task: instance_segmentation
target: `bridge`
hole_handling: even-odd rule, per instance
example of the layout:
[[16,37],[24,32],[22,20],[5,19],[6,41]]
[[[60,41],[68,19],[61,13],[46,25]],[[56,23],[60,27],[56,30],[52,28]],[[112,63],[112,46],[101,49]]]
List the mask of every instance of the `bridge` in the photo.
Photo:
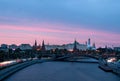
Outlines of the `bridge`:
[[77,55],[73,54],[70,54],[66,55],[60,56],[54,59],[54,60],[65,61],[65,60],[70,58],[71,59],[75,58],[76,57],[85,57],[92,58],[98,60],[99,58],[99,56],[91,55],[85,54]]
[[[120,79],[119,77],[111,73],[106,73],[100,69],[98,67],[97,63],[86,63],[70,62],[66,62],[62,61],[60,62],[60,60],[64,60],[67,59],[67,60],[72,58],[72,56],[62,56],[64,57],[60,57],[56,59],[42,60],[34,60],[27,62],[21,63],[11,67],[4,69],[0,71],[0,81],[31,81],[78,81],[82,80],[87,81],[100,81],[104,80],[111,81],[119,81]],[[55,61],[55,60],[59,60],[59,61]],[[108,77],[110,78],[105,78]]]

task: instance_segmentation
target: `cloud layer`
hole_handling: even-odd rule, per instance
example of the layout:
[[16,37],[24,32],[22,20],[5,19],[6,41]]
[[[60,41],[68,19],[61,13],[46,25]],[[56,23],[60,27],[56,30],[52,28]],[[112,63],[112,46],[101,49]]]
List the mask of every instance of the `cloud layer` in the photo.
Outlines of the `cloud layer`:
[[39,42],[40,43],[43,39],[46,40],[46,43],[55,44],[61,44],[73,42],[75,38],[81,43],[85,43],[89,37],[92,39],[92,42],[97,42],[95,43],[99,46],[106,45],[118,45],[120,43],[119,40],[120,40],[119,36],[120,36],[119,34],[115,34],[108,32],[101,31],[95,30],[90,30],[83,28],[78,27],[74,29],[75,26],[71,26],[62,24],[60,25],[61,24],[47,23],[48,22],[37,25],[28,26],[24,26],[18,25],[20,26],[14,25],[0,25],[1,30],[0,31],[1,31],[0,36],[2,39],[0,41],[2,43],[10,43],[8,44],[14,43],[18,44],[23,43],[29,43],[29,41],[32,45],[34,41],[36,38]]
[[[36,39],[41,40],[46,39],[47,43],[56,44],[61,44],[71,42],[76,38],[82,43],[84,43],[89,37],[93,39],[93,41],[102,46],[106,44],[109,45],[120,45],[120,41],[119,36],[120,38],[120,31],[119,33],[120,27],[120,0],[69,0],[20,0],[0,0],[0,34],[1,38],[0,43],[18,43],[16,44],[29,42],[32,43]],[[13,41],[13,40],[17,40],[18,41]]]

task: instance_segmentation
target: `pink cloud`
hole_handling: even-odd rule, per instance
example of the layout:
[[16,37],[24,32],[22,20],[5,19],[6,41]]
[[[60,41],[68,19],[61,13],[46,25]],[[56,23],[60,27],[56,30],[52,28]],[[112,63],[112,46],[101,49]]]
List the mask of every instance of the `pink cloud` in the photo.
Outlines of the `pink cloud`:
[[44,39],[47,43],[58,44],[68,43],[73,41],[75,37],[76,38],[77,38],[79,42],[83,43],[90,37],[92,40],[93,41],[97,43],[98,44],[103,45],[101,44],[105,45],[105,43],[108,44],[110,43],[115,44],[120,44],[120,37],[119,39],[120,35],[119,34],[115,34],[108,32],[101,31],[95,30],[89,30],[79,26],[75,28],[73,27],[75,26],[71,26],[63,24],[51,23],[46,22],[42,23],[44,22],[37,24],[32,24],[31,26],[17,25],[10,25],[0,24],[0,37],[2,37],[0,41],[0,43],[3,43],[4,42],[9,44],[14,43],[18,44],[23,43],[29,43],[29,41],[32,45],[35,39],[39,39],[37,40],[40,41]]

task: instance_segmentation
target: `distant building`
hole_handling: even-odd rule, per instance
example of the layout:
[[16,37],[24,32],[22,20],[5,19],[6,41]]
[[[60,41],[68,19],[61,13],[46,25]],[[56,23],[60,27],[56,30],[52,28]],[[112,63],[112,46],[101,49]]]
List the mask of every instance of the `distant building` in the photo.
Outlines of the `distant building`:
[[88,47],[84,44],[80,44],[79,42],[75,41],[75,42],[71,44],[67,44],[66,43],[65,48],[72,51],[73,47],[74,49],[75,50],[86,50],[87,48]]
[[60,49],[66,49],[70,51],[72,51],[76,49],[81,50],[86,50],[87,48],[88,47],[84,44],[80,44],[79,42],[75,41],[74,42],[74,43],[67,44],[61,45],[45,45],[46,49],[46,50],[50,50],[53,49],[53,50],[57,48]]
[[41,51],[45,51],[46,50],[44,42],[44,39],[42,43]]
[[91,39],[89,37],[87,44],[87,48],[90,49],[91,49]]
[[119,51],[120,53],[120,47],[114,47],[115,52],[116,51]]
[[7,52],[8,52],[8,45],[6,44],[1,44],[0,50]]
[[35,42],[33,46],[33,50],[37,50],[37,41],[35,39]]
[[92,48],[92,50],[96,50],[96,46],[95,43],[93,43]]
[[7,49],[8,47],[8,45],[6,44],[1,44],[1,46],[2,48]]
[[30,44],[22,44],[18,47],[22,50],[31,50],[32,48]]
[[87,48],[89,50],[96,50],[96,46],[94,42],[91,46],[91,39],[89,37],[88,42],[86,42]]
[[34,51],[38,51],[41,50],[41,45],[39,45],[41,44],[37,45],[37,41],[35,39],[35,42],[32,48]]
[[74,44],[73,50],[74,52],[78,50],[77,47],[77,41],[75,39]]
[[51,49],[55,50],[56,48],[61,49],[63,49],[65,47],[61,45],[45,45],[46,50],[51,50]]
[[41,50],[41,46],[40,43],[37,47],[37,51]]
[[18,46],[14,44],[10,45],[9,44],[9,49],[10,49],[14,50],[18,48]]
[[87,40],[85,43],[86,47],[87,45]]

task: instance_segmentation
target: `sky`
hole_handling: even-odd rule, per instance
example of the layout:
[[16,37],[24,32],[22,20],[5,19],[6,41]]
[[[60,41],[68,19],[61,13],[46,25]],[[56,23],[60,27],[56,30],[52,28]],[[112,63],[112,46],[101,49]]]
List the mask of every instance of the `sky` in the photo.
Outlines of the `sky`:
[[91,42],[96,44],[97,47],[103,47],[106,45],[111,47],[112,46],[120,46],[120,0],[0,0],[0,44],[16,44],[18,45],[22,43],[29,43],[32,45],[34,44],[34,40],[37,40],[41,45],[42,40],[45,40],[46,45],[47,44],[63,44],[72,43],[75,39],[82,44],[83,44],[89,39],[87,38],[91,38]]

